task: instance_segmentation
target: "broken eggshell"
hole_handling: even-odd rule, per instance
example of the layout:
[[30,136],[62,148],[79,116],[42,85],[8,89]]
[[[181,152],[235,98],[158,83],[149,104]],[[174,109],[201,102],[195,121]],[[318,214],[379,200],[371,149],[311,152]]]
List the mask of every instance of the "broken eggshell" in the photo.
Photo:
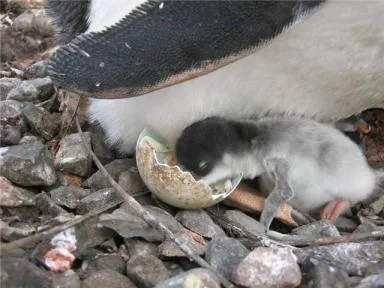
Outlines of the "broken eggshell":
[[149,128],[145,128],[141,133],[137,142],[136,149],[136,160],[138,169],[141,176],[148,189],[164,202],[175,207],[186,209],[197,209],[211,206],[223,200],[233,192],[242,179],[241,175],[228,179],[224,179],[214,184],[209,185],[201,180],[195,179],[191,173],[187,171],[183,171],[177,163],[174,151],[168,148],[164,139]]

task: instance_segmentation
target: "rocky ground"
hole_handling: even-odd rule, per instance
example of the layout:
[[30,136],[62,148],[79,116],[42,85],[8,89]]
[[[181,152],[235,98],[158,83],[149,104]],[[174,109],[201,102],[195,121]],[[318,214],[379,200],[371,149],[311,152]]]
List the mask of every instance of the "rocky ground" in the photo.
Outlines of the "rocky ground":
[[[46,73],[46,58],[54,44],[53,31],[39,1],[7,1],[14,4],[1,10],[0,20],[1,45],[0,116],[0,227],[2,247],[0,261],[0,279],[2,287],[168,287],[220,287],[219,280],[215,274],[191,261],[160,231],[151,227],[131,210],[111,186],[107,178],[97,170],[72,121],[76,108],[79,114],[85,138],[113,178],[142,205],[220,273],[238,286],[249,287],[384,287],[384,191],[368,202],[356,205],[351,212],[333,224],[326,221],[317,221],[294,229],[275,220],[271,229],[283,234],[266,237],[256,214],[248,213],[220,204],[205,210],[187,211],[173,208],[154,198],[142,182],[136,167],[135,159],[119,155],[105,144],[102,129],[87,122],[85,115],[86,102],[54,85]],[[384,167],[384,111],[372,110],[363,113],[372,125],[371,132],[365,136],[365,154],[374,167]],[[47,233],[37,241],[19,241],[40,233]],[[77,225],[69,225],[61,232],[48,233],[51,229],[68,223]]]

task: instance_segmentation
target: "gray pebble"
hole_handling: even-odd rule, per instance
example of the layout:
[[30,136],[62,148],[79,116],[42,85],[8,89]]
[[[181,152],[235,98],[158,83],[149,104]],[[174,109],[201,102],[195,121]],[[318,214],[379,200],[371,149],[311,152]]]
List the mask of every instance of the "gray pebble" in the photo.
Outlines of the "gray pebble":
[[0,101],[0,146],[4,146],[17,145],[20,141],[23,131],[22,105],[20,102],[12,100],[8,100],[4,101]]
[[35,79],[22,81],[19,85],[15,87],[10,91],[8,92],[7,96],[7,100],[15,100],[23,102],[31,102],[36,104],[44,101],[49,99],[52,95],[54,91],[53,84],[52,80],[48,77],[43,78],[37,78]]
[[9,92],[10,91],[14,88],[18,86],[22,82],[21,80],[17,78],[13,78],[3,77],[4,78],[0,78],[0,100],[2,101],[7,99],[7,96]]
[[75,209],[80,203],[80,200],[90,195],[90,191],[89,190],[78,187],[72,186],[61,186],[57,188],[50,191],[50,194],[53,201],[57,204],[71,209]]
[[83,282],[81,287],[86,288],[106,287],[111,288],[132,288],[136,287],[129,278],[111,269],[104,269],[95,271],[86,278]]
[[53,167],[51,158],[45,146],[39,142],[31,143],[14,146],[6,147],[0,149],[0,174],[12,182],[22,186],[52,186],[56,181],[56,173]]

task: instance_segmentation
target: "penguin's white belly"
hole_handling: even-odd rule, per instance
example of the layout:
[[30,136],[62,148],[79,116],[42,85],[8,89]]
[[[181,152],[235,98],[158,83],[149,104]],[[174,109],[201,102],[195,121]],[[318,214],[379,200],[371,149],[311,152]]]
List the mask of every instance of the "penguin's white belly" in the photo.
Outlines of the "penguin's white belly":
[[105,130],[112,143],[119,141],[119,150],[133,153],[137,138],[142,129],[148,126],[158,131],[173,145],[182,129],[196,120],[213,115],[217,115],[235,119],[259,116],[270,113],[300,114],[320,120],[332,121],[344,118],[370,107],[384,107],[384,16],[384,1],[359,2],[339,1],[325,4],[313,15],[283,33],[253,54],[204,76],[135,98],[118,100],[92,100],[89,111],[92,119],[98,121]]

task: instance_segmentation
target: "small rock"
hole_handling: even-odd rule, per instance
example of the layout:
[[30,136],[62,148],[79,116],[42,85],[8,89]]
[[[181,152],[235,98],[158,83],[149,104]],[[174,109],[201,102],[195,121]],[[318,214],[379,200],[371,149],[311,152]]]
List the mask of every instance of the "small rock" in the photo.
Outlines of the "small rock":
[[50,191],[50,194],[53,201],[57,204],[71,209],[75,209],[81,202],[80,200],[90,195],[90,191],[88,190],[73,186],[62,186],[57,188]]
[[21,80],[17,78],[13,78],[3,77],[4,78],[0,78],[0,101],[8,99],[7,98],[7,94],[14,88],[18,86],[22,82]]
[[51,23],[44,9],[28,9],[20,15],[14,19],[12,27],[17,30],[22,31],[23,33],[35,35],[36,34],[44,37],[53,36],[53,31]]
[[[116,231],[120,235],[125,238],[141,237],[150,242],[161,241],[165,239],[164,233],[150,226],[140,217],[133,213],[126,203],[123,203],[121,207],[110,214],[102,214],[99,218],[100,223],[105,226]],[[177,232],[183,228],[174,218],[174,217],[165,211],[157,207],[149,206],[144,206],[152,215],[166,226],[173,232]]]
[[177,213],[175,217],[179,222],[192,231],[197,233],[204,237],[213,239],[212,238],[220,236],[225,236],[225,232],[217,225],[215,224],[209,216],[204,210],[200,209],[201,210],[182,210]]
[[232,279],[233,279],[235,283],[243,286],[253,288],[266,287],[297,287],[301,281],[301,274],[300,269],[296,261],[296,257],[289,248],[270,248],[260,247],[255,249],[245,258],[241,262],[234,271]]
[[128,277],[134,281],[138,286],[143,287],[149,288],[168,279],[170,275],[168,271],[160,259],[154,256],[150,255],[137,255],[129,260],[127,264],[126,270]]
[[49,215],[53,217],[56,217],[62,215],[69,214],[64,209],[59,206],[44,192],[43,192],[39,194],[35,197],[36,207],[40,209],[45,215]]
[[0,260],[0,272],[1,270],[0,285],[2,287],[17,287],[40,288],[51,288],[52,282],[51,278],[49,273],[39,268],[30,262],[25,259],[19,258],[4,258]]
[[[207,244],[203,237],[200,235],[186,229],[183,229],[175,233],[175,236],[180,239],[182,239],[183,243],[187,243],[188,247],[198,255],[203,255],[205,252]],[[186,257],[186,255],[182,252],[178,246],[168,239],[162,242],[158,248],[160,256],[171,257]]]
[[311,277],[310,286],[312,288],[330,288],[328,287],[337,288],[349,288],[349,279],[348,274],[344,271],[340,269],[326,265],[327,264],[320,264],[313,268],[310,272],[310,279]]
[[21,138],[23,131],[23,125],[22,112],[21,114],[22,108],[22,103],[12,100],[0,101],[0,116],[1,114],[0,123],[0,146],[4,146],[17,145]]
[[19,143],[19,144],[23,144],[35,142],[39,142],[43,143],[43,140],[40,138],[34,135],[24,135],[21,139]]
[[259,222],[253,218],[249,216],[244,213],[237,210],[229,210],[225,212],[224,217],[229,219],[231,222],[235,223],[241,227],[246,231],[251,234],[256,236],[260,236],[263,235],[265,230],[263,225]]
[[44,101],[49,99],[52,95],[54,91],[53,84],[52,80],[48,77],[43,78],[37,78],[35,79],[22,81],[20,84],[7,93],[7,100],[15,100],[23,102],[31,102],[37,104]]
[[86,278],[83,282],[81,287],[86,288],[104,287],[113,288],[132,288],[136,287],[129,278],[113,270],[109,269],[102,269],[104,270],[95,271]]
[[138,171],[136,167],[132,167],[129,171],[124,171],[120,174],[119,178],[118,183],[126,192],[132,195],[136,193],[144,191],[146,187],[140,176]]
[[357,228],[358,224],[356,222],[349,218],[341,216],[339,216],[336,220],[334,224],[336,228],[340,231],[345,232],[349,232],[349,233],[353,231]]
[[125,239],[125,245],[127,246],[130,257],[133,257],[137,255],[152,255],[157,257],[158,255],[158,249],[156,244],[152,243],[142,240],[134,238],[129,238],[131,239]]
[[52,186],[56,181],[56,173],[52,165],[52,161],[46,148],[43,144],[39,142],[31,143],[8,147],[2,148],[0,150],[0,174],[12,182],[22,186]]
[[[119,175],[124,171],[130,170],[130,168],[136,166],[135,160],[130,158],[124,159],[118,159],[113,161],[105,166],[106,169],[111,176],[115,181],[118,181]],[[91,175],[83,184],[86,187],[90,187],[91,191],[95,191],[106,188],[110,188],[111,185],[107,177],[106,177],[99,171]]]
[[72,270],[68,270],[62,273],[52,273],[52,287],[65,288],[81,288],[81,284],[79,276]]
[[179,274],[184,272],[184,270],[182,266],[176,263],[169,261],[163,261],[163,263],[169,272],[170,273],[170,277],[173,277]]
[[105,165],[109,163],[113,160],[117,158],[115,154],[108,146],[105,142],[106,137],[101,127],[97,125],[92,125],[89,130],[92,134],[92,147],[93,151],[97,156],[102,164]]
[[218,237],[209,242],[206,252],[206,258],[208,262],[222,274],[227,278],[231,278],[233,270],[250,252],[246,247],[237,240],[233,238],[225,237]]
[[120,199],[119,193],[118,195],[115,190],[111,188],[107,188],[92,193],[89,195],[81,199],[76,209],[77,213],[82,215],[87,213],[94,209],[98,209],[105,206],[106,205],[111,202]]
[[212,271],[202,268],[196,268],[180,274],[169,279],[155,286],[155,288],[221,288],[219,281]]
[[112,238],[117,235],[115,232],[109,229],[99,226],[97,217],[93,217],[81,223],[76,226],[77,250],[77,254],[81,254],[89,248],[95,247]]
[[[72,174],[85,177],[85,176],[89,176],[92,166],[92,158],[90,154],[84,144],[80,133],[73,134],[67,135],[61,139],[60,143],[60,147],[56,154],[55,162],[55,166],[60,170],[62,170]],[[91,143],[91,136],[90,132],[85,132],[84,134],[86,141],[89,146]]]
[[371,222],[366,221],[366,222],[363,223],[359,225],[353,233],[364,233],[368,232],[377,231],[379,230],[378,226]]
[[46,140],[51,140],[58,133],[60,124],[60,113],[50,113],[43,109],[39,108],[31,103],[26,103],[25,107],[23,110],[23,115],[25,120],[27,124],[32,130],[34,132],[41,136]]
[[35,195],[31,192],[19,187],[15,186],[5,178],[0,176],[0,206],[14,207],[25,206],[29,206],[34,204],[34,197]]
[[336,237],[341,235],[333,223],[328,220],[321,220],[313,223],[307,224],[299,227],[293,230],[293,234],[300,235],[305,235],[310,236],[310,239],[314,239],[317,237]]
[[25,76],[28,78],[44,78],[48,76],[48,64],[46,60],[41,60],[28,67],[25,72]]
[[122,257],[118,254],[100,254],[96,256],[90,261],[89,265],[89,269],[99,270],[110,269],[120,273],[120,274],[124,274],[126,266],[126,264]]
[[35,228],[27,224],[19,224],[18,227],[11,227],[6,223],[2,221],[0,221],[0,231],[1,239],[4,241],[10,242],[21,238],[24,238],[31,235],[36,232]]
[[371,275],[361,280],[361,282],[355,287],[358,288],[380,288],[384,287],[384,272],[381,272],[383,273],[372,275]]

